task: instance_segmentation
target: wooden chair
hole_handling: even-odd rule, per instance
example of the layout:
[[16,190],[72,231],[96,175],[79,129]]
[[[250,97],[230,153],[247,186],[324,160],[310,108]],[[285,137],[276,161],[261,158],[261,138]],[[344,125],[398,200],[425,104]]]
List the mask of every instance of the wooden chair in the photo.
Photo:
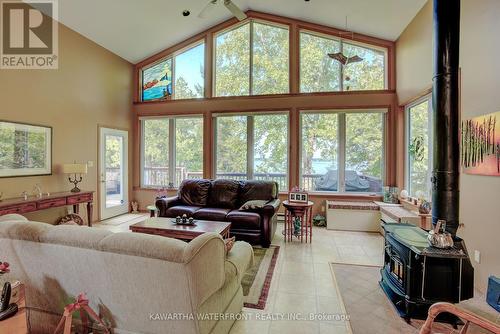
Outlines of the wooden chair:
[[465,310],[450,303],[443,302],[439,302],[434,304],[430,307],[428,312],[428,316],[425,322],[420,331],[420,334],[431,334],[432,326],[435,319],[439,314],[443,312],[447,312],[455,315],[465,321],[465,323],[459,333],[464,334],[467,332],[470,322],[495,334],[500,334],[500,326],[469,311]]

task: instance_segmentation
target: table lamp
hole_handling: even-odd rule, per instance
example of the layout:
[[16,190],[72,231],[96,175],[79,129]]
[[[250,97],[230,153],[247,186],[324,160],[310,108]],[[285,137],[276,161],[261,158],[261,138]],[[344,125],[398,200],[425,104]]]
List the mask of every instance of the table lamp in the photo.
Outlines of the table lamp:
[[[82,181],[82,174],[87,174],[87,164],[83,164],[73,163],[71,164],[63,164],[63,168],[62,169],[64,174],[70,174],[68,177],[69,182],[74,184],[74,188],[70,191],[76,193],[82,191],[76,185]],[[75,174],[73,179],[71,174]]]

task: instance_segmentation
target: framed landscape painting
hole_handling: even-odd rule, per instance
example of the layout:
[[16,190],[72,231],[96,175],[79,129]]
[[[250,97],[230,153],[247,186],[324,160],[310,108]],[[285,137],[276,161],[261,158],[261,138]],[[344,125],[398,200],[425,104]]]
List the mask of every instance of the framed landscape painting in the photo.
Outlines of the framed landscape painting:
[[495,176],[500,176],[500,111],[494,113],[481,116],[468,120],[462,122],[461,136],[462,140],[461,157],[461,161],[464,172],[468,174],[486,175]]
[[30,176],[37,175],[52,175],[52,128],[51,127],[4,121],[0,121],[0,177]]

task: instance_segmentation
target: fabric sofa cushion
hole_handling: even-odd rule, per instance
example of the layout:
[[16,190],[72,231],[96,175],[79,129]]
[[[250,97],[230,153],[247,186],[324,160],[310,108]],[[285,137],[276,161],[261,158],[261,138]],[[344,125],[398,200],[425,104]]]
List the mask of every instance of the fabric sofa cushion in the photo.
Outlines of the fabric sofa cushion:
[[174,217],[181,216],[185,214],[189,217],[193,216],[195,212],[196,212],[202,208],[198,206],[178,205],[180,206],[174,206],[166,210],[166,217]]
[[230,209],[220,208],[202,208],[200,209],[194,213],[193,218],[201,220],[220,221],[226,221],[226,215],[231,211]]
[[264,181],[252,180],[249,180],[241,182],[240,196],[239,197],[241,205],[252,200],[262,200],[269,201],[277,198],[278,194],[278,184],[275,182]]
[[259,214],[254,212],[235,210],[227,213],[226,220],[231,222],[231,230],[235,229],[252,230],[260,229],[261,218]]
[[211,181],[206,179],[187,179],[182,182],[179,188],[178,195],[183,204],[191,206],[206,206],[209,192],[211,185]]
[[238,196],[240,185],[239,181],[233,180],[219,179],[212,181],[211,187],[207,205],[211,207],[227,208],[232,209],[236,207],[238,200]]

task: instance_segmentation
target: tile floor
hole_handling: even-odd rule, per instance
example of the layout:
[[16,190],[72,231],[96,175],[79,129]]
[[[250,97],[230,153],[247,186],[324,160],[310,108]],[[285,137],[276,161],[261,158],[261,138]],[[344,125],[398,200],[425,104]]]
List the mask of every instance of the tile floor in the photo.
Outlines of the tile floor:
[[[317,228],[313,229],[313,244],[307,244],[296,241],[289,243],[285,243],[281,234],[282,224],[280,224],[272,244],[281,246],[276,269],[272,281],[267,305],[263,311],[244,308],[244,314],[249,315],[252,320],[238,321],[233,327],[231,334],[253,333],[280,333],[295,334],[322,333],[336,334],[351,333],[350,328],[343,320],[288,321],[276,318],[281,314],[301,315],[307,317],[311,314],[344,314],[330,269],[329,262],[373,264],[382,264],[383,238],[380,234],[372,233],[334,231]],[[272,320],[262,320],[266,315],[273,316]]]

